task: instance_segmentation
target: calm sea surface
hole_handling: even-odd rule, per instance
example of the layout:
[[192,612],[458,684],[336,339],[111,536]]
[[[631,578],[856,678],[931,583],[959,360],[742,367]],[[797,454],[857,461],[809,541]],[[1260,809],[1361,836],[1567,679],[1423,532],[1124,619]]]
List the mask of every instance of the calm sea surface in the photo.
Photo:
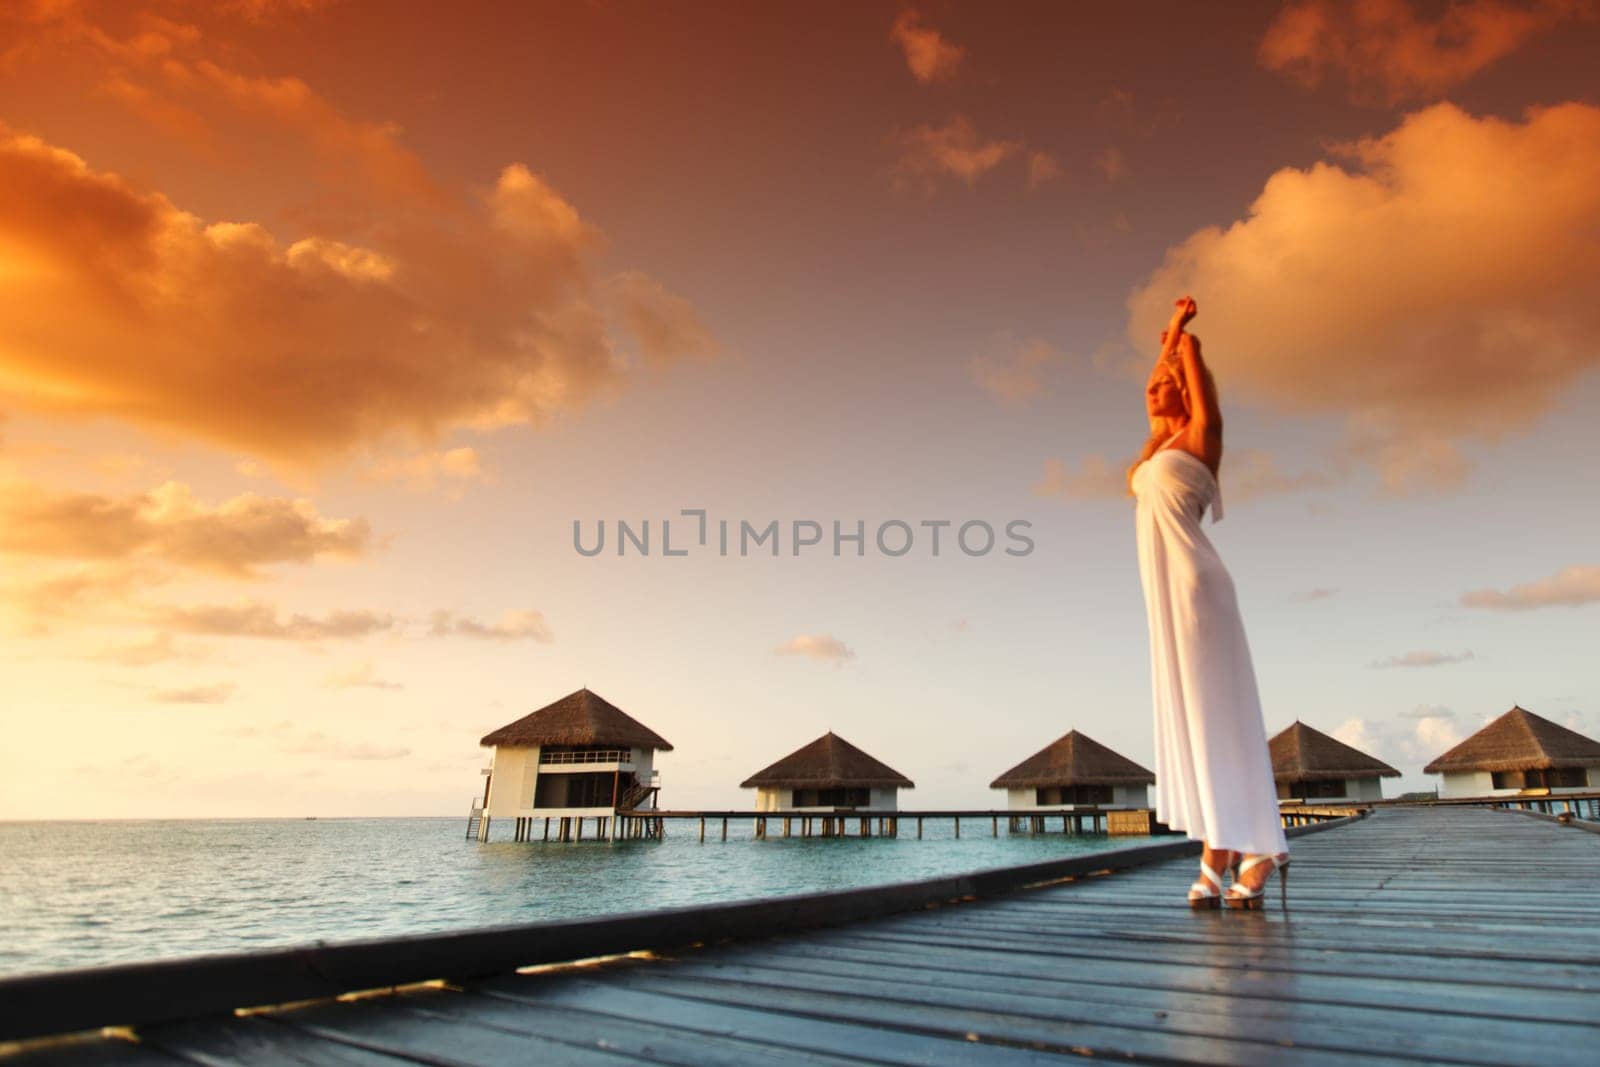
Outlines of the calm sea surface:
[[889,883],[1147,843],[1147,838],[1024,836],[992,838],[988,821],[963,822],[964,837],[953,840],[949,822],[929,823],[920,842],[904,822],[900,839],[752,839],[749,821],[731,823],[728,842],[717,840],[721,824],[711,823],[703,845],[692,822],[670,821],[665,841],[561,844],[466,841],[464,818],[0,823],[0,976],[111,963],[585,916]]

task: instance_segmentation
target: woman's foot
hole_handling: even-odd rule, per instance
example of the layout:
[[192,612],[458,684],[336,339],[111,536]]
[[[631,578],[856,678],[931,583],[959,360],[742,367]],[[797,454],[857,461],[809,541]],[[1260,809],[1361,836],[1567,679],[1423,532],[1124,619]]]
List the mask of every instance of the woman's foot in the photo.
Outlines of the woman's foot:
[[[1273,873],[1283,871],[1290,863],[1289,854],[1285,852],[1274,855],[1244,855],[1240,860],[1233,884],[1225,895],[1225,901],[1230,907],[1249,908],[1260,906],[1264,895],[1265,886]],[[1280,883],[1286,882],[1286,873],[1280,873]]]
[[1191,908],[1215,908],[1220,905],[1223,895],[1222,877],[1236,861],[1237,855],[1227,850],[1220,850],[1205,846],[1201,861],[1201,876],[1190,888],[1187,899]]

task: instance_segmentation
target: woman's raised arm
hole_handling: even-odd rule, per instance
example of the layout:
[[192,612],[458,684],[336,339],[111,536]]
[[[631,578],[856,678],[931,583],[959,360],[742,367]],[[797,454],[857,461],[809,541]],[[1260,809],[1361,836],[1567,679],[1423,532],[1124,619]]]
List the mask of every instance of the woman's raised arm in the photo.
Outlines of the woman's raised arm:
[[1178,346],[1178,354],[1188,392],[1191,429],[1202,436],[1221,430],[1222,420],[1214,382],[1203,361],[1199,339],[1188,333],[1182,333]]

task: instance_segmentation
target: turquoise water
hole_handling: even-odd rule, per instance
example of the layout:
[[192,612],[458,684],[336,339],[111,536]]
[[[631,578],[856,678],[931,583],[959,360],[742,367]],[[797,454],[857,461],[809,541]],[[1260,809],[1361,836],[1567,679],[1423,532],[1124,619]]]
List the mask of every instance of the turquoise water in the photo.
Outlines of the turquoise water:
[[1042,835],[992,836],[989,821],[963,822],[963,838],[953,839],[949,822],[929,822],[920,841],[907,821],[898,839],[752,839],[749,821],[731,823],[728,842],[717,840],[721,825],[712,823],[702,845],[694,822],[670,821],[664,842],[517,843],[497,839],[480,844],[464,840],[464,818],[402,819],[139,821],[0,823],[0,975],[211,953],[567,918],[891,883],[1146,843],[1148,838]]

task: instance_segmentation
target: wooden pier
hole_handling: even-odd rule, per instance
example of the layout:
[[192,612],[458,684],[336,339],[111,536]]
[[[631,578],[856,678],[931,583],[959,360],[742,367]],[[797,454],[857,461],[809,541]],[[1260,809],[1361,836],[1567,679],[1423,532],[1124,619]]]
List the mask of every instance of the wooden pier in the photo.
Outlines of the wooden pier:
[[686,821],[697,824],[698,840],[706,841],[708,824],[718,828],[719,839],[727,840],[729,823],[750,822],[753,838],[764,839],[770,836],[833,837],[899,837],[902,822],[922,840],[926,823],[950,823],[955,838],[962,836],[962,819],[998,838],[1003,821],[1008,834],[1037,834],[1056,830],[1066,834],[1106,833],[1109,809],[1081,807],[1019,811],[998,809],[929,810],[902,810],[840,809],[832,811],[692,811],[666,810],[649,813],[662,820]]
[[[1518,812],[1450,806],[1379,808],[1364,818],[1295,830],[1288,909],[1257,912],[1192,912],[1183,905],[1197,846],[1184,840],[899,886],[599,919],[0,980],[0,1039],[103,1025],[131,1026],[113,1036],[14,1049],[5,1066],[82,1063],[586,1064],[1056,1064],[1074,1061],[1268,1065],[1593,1064],[1600,1044],[1600,910],[1600,836]],[[425,978],[450,979],[372,995],[234,1015],[223,1008],[301,999]],[[559,966],[559,961],[603,954],[616,958]],[[507,962],[547,965],[521,973]]]

